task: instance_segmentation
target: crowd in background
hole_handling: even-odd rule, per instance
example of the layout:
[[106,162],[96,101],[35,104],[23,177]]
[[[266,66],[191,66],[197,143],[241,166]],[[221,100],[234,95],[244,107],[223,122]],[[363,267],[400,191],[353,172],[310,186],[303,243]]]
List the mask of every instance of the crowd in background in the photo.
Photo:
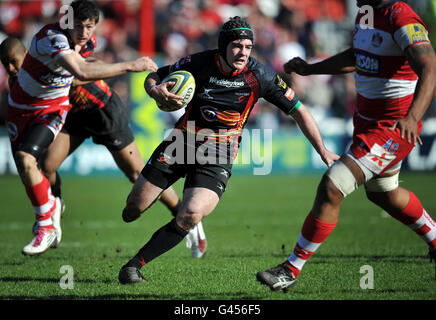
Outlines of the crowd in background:
[[[232,16],[238,15],[246,17],[254,30],[255,42],[252,56],[275,69],[293,88],[318,121],[328,118],[349,119],[353,113],[355,102],[354,74],[331,76],[326,75],[305,77],[282,74],[283,64],[295,56],[300,56],[310,62],[317,61],[350,47],[355,15],[358,9],[355,0],[162,0],[144,0],[153,2],[154,10],[155,54],[153,58],[160,65],[173,63],[188,54],[217,47],[218,34],[221,24]],[[108,62],[128,60],[138,56],[140,33],[140,14],[141,0],[96,0],[102,12],[102,18],[96,31],[98,46],[95,56]],[[57,19],[61,4],[69,4],[69,0],[21,1],[4,1],[0,2],[0,42],[8,35],[19,37],[28,48],[32,37],[42,26]],[[261,127],[274,129],[293,125],[289,118],[261,99],[252,112],[261,116],[251,118],[251,124]],[[421,16],[425,21],[432,37],[433,45],[436,45],[436,0],[415,0],[408,2]],[[0,68],[0,123],[4,126],[4,117],[7,101],[7,76],[3,68]],[[108,81],[129,106],[129,88],[126,76]],[[436,117],[436,97],[424,118]]]

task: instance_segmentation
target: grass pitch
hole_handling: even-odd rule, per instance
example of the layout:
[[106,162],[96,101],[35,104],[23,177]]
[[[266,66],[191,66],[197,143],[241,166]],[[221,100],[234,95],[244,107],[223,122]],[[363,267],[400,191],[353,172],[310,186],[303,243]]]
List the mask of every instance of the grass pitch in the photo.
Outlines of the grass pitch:
[[[434,300],[436,296],[435,267],[428,262],[426,245],[416,234],[384,213],[377,207],[366,200],[363,189],[356,191],[343,202],[339,223],[331,235],[305,266],[294,288],[287,294],[271,291],[254,280],[256,272],[276,265],[286,259],[292,251],[304,220],[311,207],[321,174],[309,176],[233,176],[227,190],[215,211],[203,221],[208,240],[208,252],[204,259],[192,259],[183,242],[141,269],[148,282],[140,285],[124,286],[119,284],[117,279],[119,268],[134,255],[158,228],[170,220],[171,215],[162,204],[158,203],[138,220],[128,225],[121,220],[121,212],[131,185],[124,177],[101,178],[95,177],[63,177],[63,195],[67,208],[62,220],[63,240],[58,249],[51,249],[37,258],[21,256],[21,250],[32,238],[31,228],[34,220],[33,211],[17,176],[1,177],[0,270],[0,299],[89,299],[207,300]],[[436,173],[405,173],[401,174],[402,186],[412,189],[432,216],[436,218],[436,202],[434,188]],[[62,289],[62,277],[67,275],[62,266],[69,266],[75,287]],[[360,272],[369,265],[373,271],[373,289],[361,289],[368,271]],[[180,193],[182,184],[178,183],[175,188]]]

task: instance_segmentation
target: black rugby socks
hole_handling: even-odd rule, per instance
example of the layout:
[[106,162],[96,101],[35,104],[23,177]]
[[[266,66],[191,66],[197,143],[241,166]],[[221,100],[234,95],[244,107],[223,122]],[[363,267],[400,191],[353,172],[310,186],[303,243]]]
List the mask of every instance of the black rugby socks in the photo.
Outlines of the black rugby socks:
[[124,267],[135,267],[139,269],[144,265],[148,263],[157,257],[168,251],[182,241],[188,233],[188,232],[178,226],[175,217],[167,224],[154,233],[151,238],[139,251]]

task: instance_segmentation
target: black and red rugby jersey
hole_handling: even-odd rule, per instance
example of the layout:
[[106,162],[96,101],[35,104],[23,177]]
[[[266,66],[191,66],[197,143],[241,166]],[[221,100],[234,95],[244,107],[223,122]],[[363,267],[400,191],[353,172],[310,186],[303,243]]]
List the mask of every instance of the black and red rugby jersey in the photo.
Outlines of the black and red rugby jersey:
[[72,106],[72,111],[82,110],[87,109],[92,109],[103,108],[108,102],[112,95],[112,90],[106,82],[102,80],[99,80],[88,84],[76,86],[71,88],[70,93],[70,103]]
[[162,67],[157,72],[161,80],[172,72],[179,70],[189,71],[194,76],[196,84],[196,90],[193,98],[186,108],[186,112],[177,123],[175,127],[187,131],[191,131],[192,125],[187,124],[195,123],[195,132],[204,129],[209,129],[215,132],[215,136],[228,136],[240,135],[250,113],[253,107],[259,98],[264,98],[287,114],[293,113],[301,104],[296,94],[280,77],[276,72],[250,57],[246,66],[242,70],[231,73],[227,73],[222,70],[220,64],[218,50],[210,50],[188,56],[169,66]]

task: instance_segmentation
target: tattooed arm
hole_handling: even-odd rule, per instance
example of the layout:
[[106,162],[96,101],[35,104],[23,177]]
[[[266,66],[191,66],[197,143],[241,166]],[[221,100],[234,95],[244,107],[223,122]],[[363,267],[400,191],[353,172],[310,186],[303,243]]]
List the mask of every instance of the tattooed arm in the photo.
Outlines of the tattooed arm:
[[418,75],[418,81],[413,102],[406,117],[397,121],[391,129],[392,131],[397,127],[400,129],[402,138],[407,138],[408,141],[416,144],[417,140],[421,144],[423,144],[417,133],[417,125],[428,108],[435,93],[436,87],[436,56],[430,43],[424,43],[408,47],[406,51],[406,55],[408,59],[409,63],[412,68]]

